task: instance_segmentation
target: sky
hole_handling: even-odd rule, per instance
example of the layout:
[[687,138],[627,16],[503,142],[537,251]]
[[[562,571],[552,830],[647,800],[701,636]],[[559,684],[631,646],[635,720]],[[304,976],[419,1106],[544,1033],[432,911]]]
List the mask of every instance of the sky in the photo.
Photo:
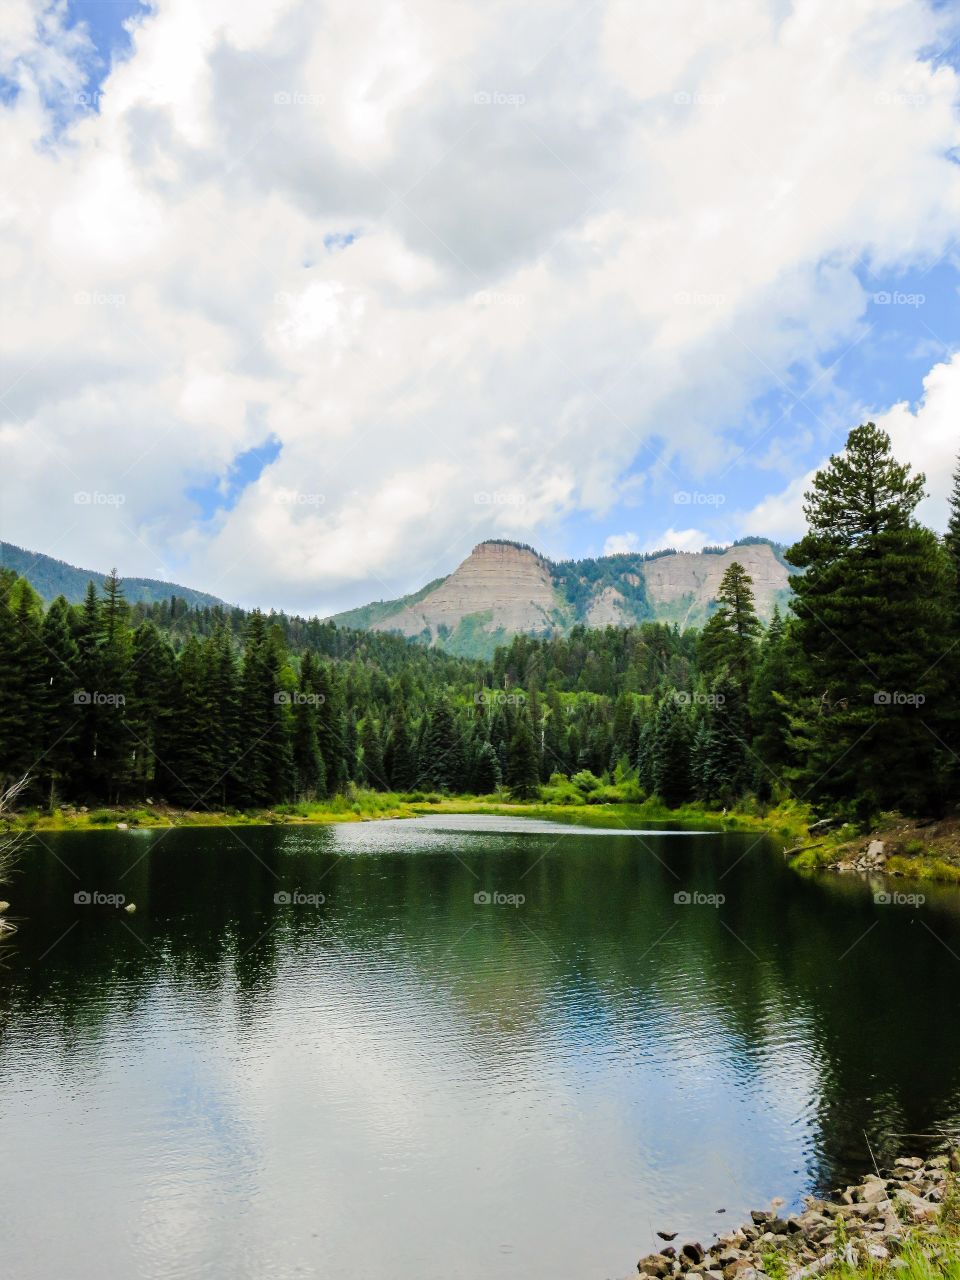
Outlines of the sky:
[[897,454],[928,474],[922,519],[941,529],[960,440],[960,11],[924,0],[463,0],[162,0],[148,5],[129,0],[7,0],[0,11],[0,127],[6,179],[0,192],[0,538],[86,567],[175,580],[239,603],[322,614],[410,591],[451,570],[485,537],[517,538],[558,559],[671,546],[689,551],[755,534],[789,542],[803,530],[803,489],[856,423],[872,419],[890,431]]

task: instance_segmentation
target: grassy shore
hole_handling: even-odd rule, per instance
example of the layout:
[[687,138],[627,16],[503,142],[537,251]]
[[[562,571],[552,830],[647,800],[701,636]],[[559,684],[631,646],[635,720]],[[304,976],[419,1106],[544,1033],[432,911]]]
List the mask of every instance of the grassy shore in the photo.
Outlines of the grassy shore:
[[898,814],[884,814],[868,833],[849,825],[814,838],[792,858],[791,865],[798,871],[815,872],[853,861],[874,841],[882,842],[885,858],[884,873],[914,879],[960,884],[960,818],[952,817],[935,821],[907,819]]
[[427,814],[484,814],[509,817],[524,816],[596,827],[632,829],[651,825],[687,829],[750,831],[775,837],[791,853],[790,866],[798,872],[817,873],[856,856],[873,839],[883,840],[886,856],[885,873],[914,879],[960,883],[960,818],[925,824],[886,814],[871,833],[863,832],[849,824],[821,835],[809,835],[811,816],[808,807],[789,800],[773,808],[754,805],[722,812],[692,805],[671,809],[655,797],[642,801],[633,798],[629,789],[613,784],[582,796],[569,787],[544,786],[538,799],[517,802],[504,791],[484,796],[416,792],[401,794],[355,788],[323,801],[279,805],[263,809],[217,811],[142,804],[87,809],[65,806],[50,811],[26,810],[6,815],[5,829],[25,831],[75,831],[126,828],[304,825],[410,818]]
[[607,794],[615,789],[605,788],[604,793],[575,801],[565,794],[561,803],[552,798],[548,787],[539,800],[515,801],[503,792],[484,796],[452,796],[419,792],[400,794],[357,789],[324,801],[274,806],[269,809],[212,811],[143,804],[86,809],[69,806],[48,811],[26,810],[9,816],[9,827],[20,830],[51,831],[101,830],[125,826],[129,828],[282,825],[299,825],[409,818],[426,814],[487,814],[501,816],[528,816],[595,826],[629,828],[653,824],[721,830],[769,832],[794,842],[805,832],[809,814],[802,806],[787,805],[765,811],[743,810],[717,812],[692,805],[672,810],[655,798],[639,803],[631,803]]

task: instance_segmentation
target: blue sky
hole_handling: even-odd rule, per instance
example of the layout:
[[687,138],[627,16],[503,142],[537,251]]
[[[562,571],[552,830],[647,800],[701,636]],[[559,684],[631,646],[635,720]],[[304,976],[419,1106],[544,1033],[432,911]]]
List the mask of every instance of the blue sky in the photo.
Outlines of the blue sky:
[[[438,10],[433,0],[411,0],[399,25],[386,8],[361,29],[345,0],[318,10],[304,0],[128,3],[15,0],[0,56],[0,129],[18,179],[10,195],[9,317],[0,372],[0,428],[17,480],[2,491],[3,537],[72,561],[187,581],[238,601],[323,612],[410,590],[454,567],[482,537],[517,537],[558,558],[673,545],[688,549],[758,533],[789,541],[802,530],[802,480],[867,416],[890,429],[896,450],[931,479],[924,518],[942,525],[960,415],[958,18],[953,6],[921,0],[877,0],[828,12],[811,0],[748,0],[722,15],[694,0],[545,4],[509,0],[495,23],[480,0]],[[104,494],[79,512],[77,491]]]

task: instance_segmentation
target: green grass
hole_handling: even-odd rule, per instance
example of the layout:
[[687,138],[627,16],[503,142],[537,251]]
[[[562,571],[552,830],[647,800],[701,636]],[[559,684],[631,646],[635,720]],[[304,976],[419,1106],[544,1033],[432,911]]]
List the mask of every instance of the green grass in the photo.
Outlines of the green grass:
[[583,779],[581,787],[565,781],[544,787],[539,798],[522,802],[513,801],[505,791],[486,796],[453,796],[419,791],[408,794],[378,792],[357,788],[322,801],[281,804],[262,810],[218,812],[169,808],[100,808],[86,813],[58,810],[44,815],[35,811],[12,816],[10,827],[29,830],[70,830],[101,829],[123,823],[131,827],[310,824],[411,817],[426,813],[483,813],[506,816],[527,815],[538,818],[572,820],[588,825],[631,827],[656,822],[717,829],[767,831],[795,841],[805,829],[808,816],[804,807],[788,804],[769,810],[749,808],[720,813],[691,805],[672,810],[656,797],[644,799],[633,781],[611,784]]

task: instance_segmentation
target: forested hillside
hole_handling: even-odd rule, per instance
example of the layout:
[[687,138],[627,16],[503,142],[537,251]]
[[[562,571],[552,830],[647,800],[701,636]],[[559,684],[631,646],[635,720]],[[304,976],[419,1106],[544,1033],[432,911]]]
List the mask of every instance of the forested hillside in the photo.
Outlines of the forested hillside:
[[[6,568],[27,579],[44,601],[49,602],[62,594],[70,603],[80,603],[90,580],[101,589],[105,584],[107,575],[81,568],[47,555],[27,550],[10,543],[0,541],[0,568]],[[128,601],[152,603],[176,597],[190,605],[215,605],[223,603],[216,596],[166,581],[148,578],[130,578],[125,581],[125,594]]]
[[606,784],[631,800],[654,794],[673,805],[693,800],[726,806],[753,794],[761,801],[789,795],[862,817],[889,806],[920,813],[943,809],[954,785],[960,733],[960,484],[947,537],[940,539],[913,518],[925,482],[891,457],[889,439],[871,424],[851,432],[846,449],[818,473],[806,501],[808,532],[787,554],[799,569],[790,614],[761,625],[749,576],[735,560],[724,573],[715,611],[700,633],[656,623],[570,632],[547,639],[518,635],[487,661],[455,657],[394,634],[350,630],[327,621],[215,607],[191,608],[183,600],[130,604],[115,573],[76,606],[59,596],[45,609],[35,589],[9,569],[0,570],[0,772],[6,780],[30,774],[28,798],[34,804],[160,799],[189,808],[247,808],[322,798],[357,783],[378,790],[533,794],[548,784],[553,798],[596,796]]

